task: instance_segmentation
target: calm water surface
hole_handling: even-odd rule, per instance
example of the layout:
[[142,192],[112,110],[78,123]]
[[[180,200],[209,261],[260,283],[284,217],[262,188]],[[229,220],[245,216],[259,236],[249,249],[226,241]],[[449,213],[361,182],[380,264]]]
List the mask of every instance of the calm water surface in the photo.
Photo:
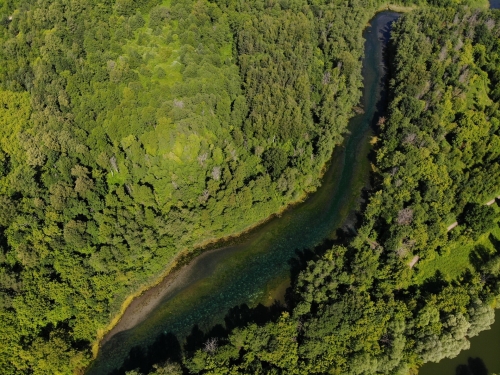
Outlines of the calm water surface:
[[290,261],[297,256],[297,252],[313,248],[335,237],[336,230],[342,226],[358,205],[362,189],[368,185],[370,165],[368,159],[371,125],[378,120],[377,106],[385,96],[382,83],[384,74],[382,48],[389,35],[390,25],[399,15],[390,11],[377,14],[365,32],[365,58],[363,64],[364,88],[364,113],[353,118],[349,126],[350,134],[334,153],[320,188],[304,202],[285,212],[281,217],[273,219],[252,231],[240,244],[210,251],[193,260],[189,266],[189,270],[181,283],[171,288],[152,312],[141,322],[130,329],[118,333],[105,342],[96,359],[89,369],[88,374],[107,374],[123,364],[133,347],[145,348],[164,334],[173,333],[181,343],[196,325],[205,332],[216,324],[224,324],[224,318],[230,308],[243,304],[251,306],[268,302],[269,298],[275,296],[273,290],[283,289],[290,277]]
[[477,336],[470,339],[471,349],[462,352],[456,357],[452,359],[445,359],[437,363],[426,363],[419,371],[418,375],[490,375],[494,373],[500,374],[500,311],[497,310],[495,316],[495,322],[490,330],[484,331]]

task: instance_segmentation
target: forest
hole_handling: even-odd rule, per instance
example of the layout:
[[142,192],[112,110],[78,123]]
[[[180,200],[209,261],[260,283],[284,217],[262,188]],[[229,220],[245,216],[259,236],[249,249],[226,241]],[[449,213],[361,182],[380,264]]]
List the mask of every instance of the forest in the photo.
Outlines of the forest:
[[[355,0],[349,2],[290,0],[273,1],[133,0],[7,0],[0,5],[0,252],[0,363],[3,374],[69,374],[82,371],[92,361],[91,347],[97,335],[118,312],[126,296],[155,280],[180,253],[211,240],[240,232],[315,190],[334,147],[340,143],[361,96],[362,28],[383,2]],[[500,185],[500,88],[500,15],[491,11],[477,12],[450,1],[422,3],[421,9],[404,16],[393,31],[389,109],[377,128],[375,187],[356,237],[311,261],[295,280],[289,309],[273,322],[243,326],[216,340],[218,344],[186,353],[180,361],[154,365],[157,373],[340,373],[345,374],[404,373],[427,361],[453,355],[467,346],[467,338],[490,326],[499,289],[498,208],[482,206],[497,193]],[[436,262],[446,264],[456,251],[463,255],[462,269],[452,268],[438,278],[433,272]],[[485,245],[479,262],[467,261],[479,243]],[[421,258],[413,270],[407,265],[416,254]],[[461,224],[448,234],[446,227],[457,219]]]
[[[500,295],[500,210],[498,203],[488,206],[483,204],[498,193],[499,179],[499,62],[500,13],[489,11],[473,11],[467,8],[450,8],[442,10],[424,9],[405,14],[393,27],[390,49],[390,101],[387,114],[378,121],[376,151],[376,185],[356,235],[347,243],[337,245],[308,264],[295,280],[290,305],[276,320],[262,324],[256,322],[233,330],[224,337],[205,337],[197,351],[185,354],[182,363],[169,361],[155,365],[150,374],[176,373],[225,374],[249,373],[258,374],[409,374],[424,363],[455,356],[470,345],[468,339],[491,325],[494,319],[494,307]],[[455,264],[447,268],[445,260],[458,261],[465,252],[467,263],[462,270]],[[447,226],[457,218],[460,225],[448,232]],[[410,262],[417,254],[420,262],[410,266]],[[142,374],[140,368],[127,374]],[[442,267],[435,269],[435,262],[441,262]]]
[[256,2],[243,2],[239,5],[201,1],[91,1],[36,1],[3,1],[0,16],[1,60],[0,75],[1,161],[0,196],[2,201],[0,269],[1,329],[0,363],[4,373],[68,373],[85,367],[92,358],[91,347],[97,335],[117,313],[126,296],[155,280],[179,252],[201,243],[240,231],[317,188],[322,170],[335,144],[340,143],[349,117],[360,96],[362,40],[347,33],[349,22],[358,25],[366,14],[355,11],[349,21],[330,11],[322,20],[322,24],[340,23],[319,41],[316,26],[317,14],[303,2],[271,6]]

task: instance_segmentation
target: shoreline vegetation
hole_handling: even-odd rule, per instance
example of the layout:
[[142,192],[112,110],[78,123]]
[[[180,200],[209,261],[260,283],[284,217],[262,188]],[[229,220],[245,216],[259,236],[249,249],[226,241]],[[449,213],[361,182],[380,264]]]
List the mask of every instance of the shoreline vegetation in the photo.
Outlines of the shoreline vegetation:
[[[271,220],[282,215],[286,211],[303,202],[316,192],[317,187],[311,191],[304,191],[300,197],[293,201],[281,207],[279,211],[272,214],[258,222],[252,224],[242,231],[217,239],[211,239],[194,246],[192,249],[186,248],[178,253],[166,267],[162,274],[156,278],[153,282],[145,285],[135,292],[126,297],[120,308],[120,310],[105,329],[98,331],[96,339],[92,344],[92,350],[93,360],[97,356],[100,346],[113,336],[106,337],[119,323],[128,308],[136,299],[164,282],[171,276],[184,267],[189,265],[193,260],[207,252],[214,250],[233,244],[232,241],[237,240]],[[389,10],[399,13],[409,12],[417,8],[416,6],[404,6],[393,3],[387,3],[377,8],[368,19],[371,20],[379,13]],[[333,154],[325,163],[322,168],[318,178],[321,182],[332,161]],[[353,113],[351,118],[359,114],[355,109],[361,104],[357,103],[353,108]],[[339,147],[343,147],[346,135],[342,142],[335,146],[334,152]],[[364,29],[370,27],[369,20]],[[171,284],[167,283],[163,286],[166,288]],[[149,308],[154,309],[155,304]],[[360,197],[355,198],[359,201]]]
[[[309,191],[304,191],[300,197],[293,201],[281,207],[280,210],[257,222],[250,225],[243,230],[217,239],[210,239],[203,242],[190,248],[186,248],[178,253],[166,267],[164,271],[151,283],[147,283],[137,291],[127,296],[120,308],[120,311],[113,318],[105,329],[99,330],[96,339],[92,344],[92,351],[93,359],[96,358],[100,346],[111,337],[106,337],[120,322],[127,309],[133,302],[136,299],[150,290],[165,282],[167,278],[174,275],[184,267],[189,265],[192,261],[206,252],[230,245],[232,241],[237,240],[269,221],[277,217],[281,216],[284,212],[305,201],[309,196],[315,192],[317,188],[315,190]],[[398,13],[407,13],[423,7],[415,5],[407,6],[389,2],[382,5],[373,12],[369,19],[373,19],[377,14],[386,11],[392,11]],[[332,159],[328,159],[325,163],[318,178],[320,181],[323,177]],[[478,7],[485,8],[489,7],[489,2],[485,1],[481,1]],[[353,117],[357,115],[355,109],[359,106],[359,102],[353,109]],[[410,268],[417,263],[412,260]],[[364,28],[370,27],[369,21]],[[343,142],[335,147],[342,147]],[[165,283],[165,288],[171,284]]]
[[[338,149],[361,94],[363,45],[362,28],[382,4],[379,0],[324,1],[124,0],[109,1],[11,0],[0,4],[0,138],[0,340],[0,366],[7,375],[27,372],[42,375],[56,369],[62,373],[83,372],[99,351],[100,340],[121,318],[134,299],[200,254],[221,244],[242,241],[254,229],[308,197],[307,193],[316,190],[334,149]],[[313,325],[316,318],[323,329],[338,329],[326,323],[326,308],[350,309],[367,315],[365,321],[377,318],[362,305],[338,306],[339,297],[372,298],[374,306],[400,312],[404,320],[428,303],[424,294],[411,301],[404,295],[411,280],[406,261],[418,254],[422,262],[444,252],[448,238],[445,224],[460,216],[466,204],[477,204],[500,184],[491,161],[498,162],[498,60],[499,14],[471,9],[476,1],[424,0],[421,8],[405,14],[396,44],[411,49],[397,48],[397,71],[388,91],[395,99],[387,120],[378,124],[374,185],[381,190],[371,195],[358,236],[345,249],[335,248],[327,256],[340,257],[334,266],[317,258],[300,275],[293,293],[299,303],[295,312]],[[468,319],[467,297],[490,301],[496,275],[490,263],[492,278],[473,286],[481,292],[469,295],[457,286],[452,293],[466,293],[452,306]],[[474,236],[491,217],[492,212],[480,207],[466,228],[451,232],[450,238]],[[323,268],[339,272],[341,286],[326,280],[322,290],[308,282],[309,272]],[[309,349],[301,354],[315,362],[313,328],[285,339]],[[207,353],[197,353],[197,360],[181,365],[199,369]],[[423,15],[436,21],[423,30],[417,18]],[[384,5],[396,9],[413,8],[411,0],[402,5]],[[450,37],[447,42],[439,39],[440,26]],[[352,364],[368,362],[352,353]],[[347,334],[340,344],[358,341]],[[282,317],[292,332],[293,319]],[[384,356],[386,338],[378,347]],[[435,299],[433,310],[444,311]],[[405,165],[403,155],[415,162]],[[445,296],[437,286],[436,298]],[[413,46],[423,53],[411,55]],[[379,332],[372,332],[372,338],[377,342]],[[474,277],[479,270],[469,266]]]
[[[95,8],[93,0],[71,3],[44,0],[26,3],[14,0],[0,6],[2,57],[7,62],[0,72],[1,122],[6,124],[2,141],[0,184],[6,215],[2,218],[3,240],[1,292],[7,302],[1,316],[14,331],[3,334],[9,341],[0,351],[7,373],[24,370],[37,371],[47,365],[47,360],[32,352],[37,344],[45,348],[56,346],[60,356],[50,357],[62,371],[86,367],[97,348],[94,335],[105,332],[131,298],[131,290],[138,294],[182,262],[177,253],[190,251],[204,238],[218,238],[245,231],[287,207],[282,203],[301,200],[316,187],[323,167],[343,135],[354,105],[359,101],[359,39],[350,37],[340,49],[330,42],[347,33],[335,26],[324,47],[320,49],[316,8],[287,3],[275,11],[266,5],[256,9],[253,2],[232,3],[183,0],[164,1],[152,0],[106,2]],[[48,16],[38,17],[43,8],[50,8]],[[333,23],[345,21],[329,13]],[[364,14],[355,13],[356,23]],[[265,59],[268,69],[260,69]],[[43,283],[51,288],[38,289]]]
[[[284,212],[302,203],[312,194],[316,191],[312,191],[304,192],[299,198],[283,206],[279,211],[272,214],[258,222],[252,224],[244,230],[221,238],[206,240],[190,249],[186,248],[178,253],[166,267],[164,272],[151,283],[145,285],[135,292],[126,297],[120,308],[120,312],[112,319],[108,327],[98,332],[96,340],[92,345],[93,360],[97,355],[98,351],[101,344],[110,339],[105,337],[110,332],[118,325],[126,310],[133,302],[137,298],[166,281],[170,276],[174,276],[176,272],[180,271],[197,258],[208,252],[229,246],[251,232],[269,221],[281,216]],[[329,160],[325,164],[319,177],[321,179],[328,168]],[[171,284],[165,284],[166,287]]]
[[[211,331],[201,338],[198,350],[184,354],[176,370],[205,374],[213,373],[214,369],[238,373],[258,368],[281,373],[311,374],[332,372],[365,374],[390,373],[406,374],[415,371],[425,363],[453,357],[469,347],[469,339],[492,325],[494,318],[494,307],[500,296],[500,242],[498,222],[500,207],[483,205],[500,184],[499,158],[500,154],[500,121],[498,79],[500,14],[489,11],[482,12],[466,7],[452,6],[441,9],[421,9],[403,16],[393,28],[391,88],[387,121],[379,124],[380,141],[377,145],[377,190],[371,197],[356,237],[345,246],[335,245],[320,258],[310,262],[298,276],[293,289],[293,306],[282,313],[281,317],[264,325],[250,324],[223,335],[218,347],[202,346],[218,335]],[[449,233],[447,227],[451,214],[467,224]],[[416,256],[426,261],[410,270],[407,263]],[[173,364],[167,362],[154,368],[159,372]],[[461,264],[460,270],[454,262],[459,255]],[[142,366],[137,372],[149,373]],[[434,267],[439,257],[440,266]]]

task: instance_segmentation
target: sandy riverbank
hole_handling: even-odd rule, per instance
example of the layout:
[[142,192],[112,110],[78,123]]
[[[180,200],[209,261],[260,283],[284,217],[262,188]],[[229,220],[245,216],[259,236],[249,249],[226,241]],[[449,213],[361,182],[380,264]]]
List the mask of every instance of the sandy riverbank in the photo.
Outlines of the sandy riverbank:
[[[153,282],[140,288],[134,293],[127,297],[123,303],[120,310],[114,317],[106,328],[98,332],[97,338],[92,347],[93,355],[95,358],[101,344],[107,341],[117,333],[128,329],[134,326],[143,320],[164,298],[168,297],[185,278],[189,276],[189,273],[193,266],[195,260],[202,256],[207,248],[212,249],[216,246],[227,246],[230,241],[247,234],[251,231],[277,216],[279,216],[292,207],[304,201],[312,191],[308,191],[303,193],[300,197],[284,206],[277,212],[258,222],[251,225],[241,232],[219,239],[211,239],[199,245],[179,252],[171,262],[165,266],[164,272]],[[322,176],[326,170],[327,162],[319,175]],[[179,270],[179,265],[186,264],[186,265]],[[386,9],[380,9],[381,12]]]
[[201,262],[212,253],[224,250],[225,248],[210,250],[203,253],[181,268],[170,273],[157,284],[143,292],[139,298],[134,298],[130,303],[122,315],[120,319],[113,327],[103,338],[100,343],[102,345],[111,339],[115,335],[120,332],[127,330],[135,326],[141,322],[166,298],[171,297],[182,290],[181,286],[185,283],[186,279],[193,277],[193,272],[195,272],[195,266]]
[[[257,228],[276,217],[280,217],[286,211],[304,202],[317,189],[310,189],[305,191],[296,199],[283,206],[276,212],[238,232],[219,238],[208,239],[191,248],[182,250],[166,265],[164,270],[154,281],[139,288],[124,300],[119,311],[111,320],[107,327],[98,331],[96,339],[92,345],[92,353],[95,360],[101,345],[118,333],[128,329],[143,320],[175,287],[189,274],[189,270],[193,267],[195,260],[210,252],[223,249],[250,233]],[[331,161],[324,163],[318,178],[322,179]]]

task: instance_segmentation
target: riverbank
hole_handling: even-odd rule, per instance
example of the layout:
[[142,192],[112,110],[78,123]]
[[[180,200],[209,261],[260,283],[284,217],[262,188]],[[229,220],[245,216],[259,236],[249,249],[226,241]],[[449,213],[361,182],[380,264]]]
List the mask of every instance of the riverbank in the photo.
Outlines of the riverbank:
[[[106,328],[97,331],[96,340],[91,344],[93,359],[96,358],[100,346],[111,337],[105,337],[113,331],[120,322],[128,308],[133,305],[134,300],[151,290],[159,286],[168,287],[170,278],[174,276],[181,267],[185,266],[194,259],[209,251],[232,244],[251,232],[274,218],[282,215],[288,210],[300,204],[317,190],[304,191],[297,199],[281,207],[280,210],[257,222],[250,225],[241,231],[216,239],[212,238],[204,241],[190,248],[186,248],[177,253],[171,261],[166,265],[165,270],[150,283],[147,283],[135,292],[126,297],[120,308],[119,312],[112,318],[109,324]],[[319,177],[321,179],[326,171],[329,162],[324,164]],[[124,326],[129,326],[131,322],[126,322]],[[155,305],[151,305],[150,310],[154,308]],[[141,322],[141,319],[136,320]]]
[[[311,192],[304,192],[300,198],[281,208],[281,210],[271,215],[265,219],[252,225],[243,231],[220,239],[211,239],[199,245],[194,250],[186,249],[180,252],[167,266],[164,271],[153,283],[146,285],[131,295],[127,297],[121,307],[120,311],[106,328],[98,332],[98,337],[92,348],[94,358],[96,357],[100,346],[107,341],[117,333],[130,328],[139,322],[155,308],[166,295],[168,293],[167,289],[173,287],[174,279],[178,276],[182,277],[180,273],[177,273],[179,268],[217,247],[233,245],[241,238],[278,216],[282,216],[286,211],[303,202],[311,195]],[[355,205],[359,205],[359,196],[354,197],[348,196],[349,203],[343,207]],[[353,191],[361,190],[365,183],[364,181],[354,181]],[[360,154],[368,154],[370,147],[369,142],[364,142]],[[359,172],[368,174],[370,166],[367,162]],[[194,265],[184,267],[186,271],[182,271],[182,275],[187,275]],[[336,213],[339,216],[349,215],[351,212],[345,212],[344,208],[344,212]],[[135,312],[123,319],[124,315],[127,310]],[[322,176],[323,178],[328,165],[327,163],[322,169]],[[385,10],[383,9],[375,12],[371,19],[378,13]],[[141,302],[135,301],[141,295]]]
[[[252,232],[265,225],[274,219],[282,216],[311,197],[317,190],[304,191],[299,198],[284,206],[278,211],[258,222],[251,225],[242,231],[222,238],[207,240],[191,249],[185,249],[178,253],[175,257],[166,267],[164,272],[151,283],[145,285],[136,292],[128,296],[122,304],[119,312],[105,329],[98,331],[97,339],[92,345],[93,360],[97,357],[100,347],[118,333],[131,328],[143,320],[161,301],[168,293],[168,289],[183,281],[182,277],[188,275],[194,266],[193,262],[212,252],[234,246],[246,240],[246,236],[251,236]],[[334,155],[323,167],[319,178],[323,180],[331,165],[336,162]],[[283,290],[281,283],[278,290]],[[343,146],[339,145],[336,149]],[[356,186],[360,186],[359,182]],[[175,280],[179,276],[179,280]]]

